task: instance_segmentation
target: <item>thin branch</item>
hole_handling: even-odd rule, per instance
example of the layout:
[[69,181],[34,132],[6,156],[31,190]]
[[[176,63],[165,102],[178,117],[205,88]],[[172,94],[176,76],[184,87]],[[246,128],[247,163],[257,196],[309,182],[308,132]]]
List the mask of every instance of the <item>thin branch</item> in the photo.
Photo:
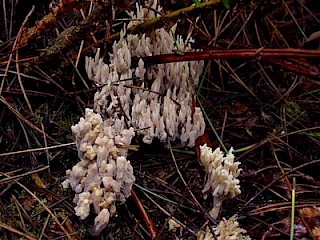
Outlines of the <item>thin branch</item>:
[[[209,0],[211,1],[206,1],[202,3],[200,3],[198,7],[194,4],[188,7],[177,10],[169,13],[162,16],[149,19],[142,23],[135,26],[130,27],[126,32],[128,33],[135,34],[149,32],[155,29],[163,27],[169,21],[175,21],[181,14],[185,14],[194,11],[194,10],[204,8],[213,5],[217,5],[221,3],[221,0]],[[102,41],[99,41],[98,44],[102,44],[104,42],[108,42],[113,41],[119,38],[120,36],[120,32],[117,33],[112,35],[106,39]]]
[[316,50],[296,49],[292,48],[278,49],[273,49],[261,48],[259,49],[222,49],[224,50],[219,49],[207,50],[196,52],[179,52],[179,54],[175,53],[158,55],[144,57],[142,58],[147,65],[176,62],[187,61],[207,60],[218,59],[257,59],[262,60],[266,59],[293,58],[320,58],[320,51]]
[[0,228],[2,228],[12,232],[25,238],[28,240],[36,240],[36,238],[32,236],[26,234],[4,223],[0,223]]

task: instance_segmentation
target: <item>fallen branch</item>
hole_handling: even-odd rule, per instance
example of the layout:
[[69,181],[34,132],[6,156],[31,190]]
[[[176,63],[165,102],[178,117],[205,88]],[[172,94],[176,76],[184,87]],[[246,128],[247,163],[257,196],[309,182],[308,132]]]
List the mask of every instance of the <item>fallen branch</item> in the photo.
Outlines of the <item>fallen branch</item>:
[[[194,10],[204,8],[208,6],[220,4],[221,0],[210,0],[199,4],[199,7],[194,4],[188,7],[184,8],[171,12],[168,13],[162,16],[146,20],[146,21],[142,23],[135,26],[133,26],[126,30],[127,33],[135,34],[139,34],[147,32],[151,32],[156,29],[159,28],[164,27],[168,22],[173,21],[175,21],[182,14],[188,13],[194,11]],[[118,32],[99,42],[98,43],[100,44],[104,42],[108,42],[113,41],[119,38],[120,36],[120,32]]]
[[2,228],[7,230],[11,232],[21,236],[27,239],[28,240],[35,240],[37,239],[33,236],[31,236],[20,231],[6,224],[2,223],[0,223],[0,229]]
[[280,49],[266,49],[263,48],[259,49],[220,49],[208,50],[196,52],[177,52],[169,54],[155,55],[142,58],[147,66],[149,65],[165,63],[187,61],[205,60],[220,59],[257,59],[261,60],[273,58],[320,58],[320,51],[316,50],[296,49],[292,48]]
[[320,71],[319,66],[316,66],[303,61],[300,61],[296,59],[292,60],[294,59],[288,59],[288,61],[281,59],[275,59],[269,58],[271,59],[264,59],[265,62],[275,65],[279,66],[280,68],[288,70],[295,73],[303,75],[310,78],[316,78],[318,79],[320,75]]
[[[302,59],[311,59],[320,58],[320,51],[316,50],[298,49],[288,48],[286,49],[227,49],[207,50],[199,52],[177,52],[169,54],[157,55],[144,57],[142,58],[146,66],[157,64],[186,61],[208,60],[219,59],[257,59],[272,64],[301,75],[312,78],[319,78],[320,67],[301,60]],[[131,65],[136,66],[138,62],[139,58],[134,58]]]
[[17,46],[19,48],[24,46],[31,40],[35,38],[41,34],[45,31],[57,25],[58,20],[63,17],[74,9],[76,8],[78,9],[84,4],[80,1],[72,0],[65,0],[56,4],[52,7],[50,9],[50,13],[47,15],[43,17],[43,19],[35,23],[35,26],[24,31],[22,37],[19,42]]
[[2,102],[14,115],[28,126],[40,135],[44,136],[54,142],[58,142],[53,138],[43,131],[36,126],[30,121],[25,117],[17,110],[12,106],[8,103],[4,97],[0,96],[0,102]]
[[98,23],[103,24],[109,15],[109,11],[111,6],[109,1],[105,1],[105,2],[98,4],[94,9],[87,19],[78,24],[79,25],[72,26],[62,31],[56,40],[54,45],[46,49],[41,56],[35,58],[33,62],[26,67],[32,68],[32,66],[36,66],[48,64],[48,62],[54,61],[58,61],[61,59],[61,55],[66,53],[75,46],[80,45],[80,40],[86,39],[90,37],[90,32],[97,27]]
[[131,196],[136,206],[137,207],[142,218],[145,223],[148,230],[151,236],[151,239],[155,239],[157,235],[157,231],[151,219],[148,214],[145,210],[141,202],[134,191],[133,189],[131,192]]

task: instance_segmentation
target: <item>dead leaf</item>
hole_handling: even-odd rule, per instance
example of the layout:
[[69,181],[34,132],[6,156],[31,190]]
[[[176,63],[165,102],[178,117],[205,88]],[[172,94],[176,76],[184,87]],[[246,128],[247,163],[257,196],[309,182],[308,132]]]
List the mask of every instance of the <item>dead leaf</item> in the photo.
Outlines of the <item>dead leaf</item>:
[[320,31],[318,31],[313,33],[307,38],[306,42],[308,42],[320,40]]
[[35,183],[37,187],[44,189],[46,188],[46,186],[41,179],[37,173],[32,174],[31,176]]
[[303,222],[309,231],[309,232],[314,240],[320,240],[320,213],[317,207],[306,207],[298,210],[301,218]]

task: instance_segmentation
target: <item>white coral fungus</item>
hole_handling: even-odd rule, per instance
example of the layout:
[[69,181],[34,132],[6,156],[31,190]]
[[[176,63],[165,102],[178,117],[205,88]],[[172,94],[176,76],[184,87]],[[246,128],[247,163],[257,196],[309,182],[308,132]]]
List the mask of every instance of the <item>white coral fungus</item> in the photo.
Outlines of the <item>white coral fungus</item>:
[[74,201],[77,205],[75,208],[76,215],[84,219],[90,214],[90,205],[98,215],[95,220],[94,234],[99,234],[102,229],[107,225],[110,216],[114,215],[116,210],[116,202],[123,203],[130,196],[132,186],[135,180],[133,173],[133,169],[130,163],[126,158],[126,149],[116,147],[119,145],[128,145],[134,135],[133,128],[125,129],[123,120],[116,122],[110,119],[103,121],[100,115],[95,113],[90,109],[86,109],[85,117],[80,119],[79,123],[71,127],[75,136],[80,160],[72,169],[66,171],[67,175],[67,179],[61,184],[66,188],[70,186],[76,193]]
[[200,158],[201,162],[205,168],[207,175],[207,181],[203,190],[203,192],[207,195],[208,192],[211,192],[214,198],[214,204],[213,208],[210,213],[214,219],[217,217],[223,200],[226,199],[233,198],[241,193],[240,186],[240,181],[236,178],[239,176],[241,169],[238,169],[240,162],[234,160],[233,148],[230,149],[225,157],[219,147],[212,152],[212,149],[206,145],[200,146]]
[[199,231],[198,234],[197,240],[215,240],[213,239],[222,240],[248,240],[252,239],[249,236],[245,235],[246,231],[245,229],[239,227],[239,223],[236,218],[236,214],[228,219],[224,218],[220,221],[218,225],[212,229],[216,237],[217,238],[214,238],[212,233],[208,226],[205,231]]
[[[175,25],[169,32],[163,28],[157,29],[151,37],[146,35],[128,34],[124,38],[124,31],[120,40],[114,43],[109,63],[103,63],[103,59],[99,58],[100,52],[99,48],[94,58],[86,57],[86,69],[89,79],[95,82],[99,88],[94,97],[94,110],[98,113],[105,117],[118,118],[124,115],[128,125],[134,127],[139,135],[143,135],[143,142],[150,144],[154,138],[158,138],[161,142],[173,141],[177,141],[184,145],[191,147],[195,145],[195,139],[203,134],[205,125],[201,110],[196,107],[194,113],[192,112],[193,90],[193,85],[197,85],[204,66],[204,61],[177,62],[164,64],[160,64],[146,68],[142,59],[138,60],[138,66],[134,68],[131,65],[131,57],[141,57],[162,54],[171,53],[176,49],[175,44],[184,51],[193,51],[189,42],[185,44],[180,36],[174,37]],[[144,19],[151,11],[137,7],[138,11],[137,16]]]
[[[204,134],[205,124],[201,111],[198,107],[192,112],[193,88],[197,84],[204,65],[204,61],[197,61],[160,64],[146,68],[142,59],[139,60],[137,66],[133,68],[131,61],[132,57],[138,58],[160,54],[171,53],[175,50],[192,51],[190,41],[185,43],[180,36],[175,37],[175,25],[170,31],[163,28],[157,29],[152,36],[132,34],[126,34],[126,26],[121,32],[119,40],[114,42],[108,63],[103,62],[98,49],[94,58],[86,56],[85,67],[89,79],[93,81],[98,89],[94,96],[94,110],[86,109],[85,117],[80,119],[79,123],[72,127],[76,140],[80,161],[71,169],[67,171],[67,179],[62,183],[63,187],[71,187],[76,193],[74,200],[76,215],[83,219],[89,215],[91,205],[97,215],[94,222],[94,234],[98,235],[108,223],[110,217],[116,214],[116,202],[123,203],[130,194],[133,183],[135,179],[130,162],[126,159],[127,151],[118,145],[129,145],[135,133],[142,136],[145,143],[151,143],[154,138],[158,138],[162,142],[174,141],[190,147],[194,146],[196,138]],[[137,11],[128,13],[132,18],[128,25],[133,26],[148,18],[156,17],[161,10],[156,0],[146,1],[146,6],[151,6],[155,11],[137,5]],[[176,50],[175,45],[180,47]]]

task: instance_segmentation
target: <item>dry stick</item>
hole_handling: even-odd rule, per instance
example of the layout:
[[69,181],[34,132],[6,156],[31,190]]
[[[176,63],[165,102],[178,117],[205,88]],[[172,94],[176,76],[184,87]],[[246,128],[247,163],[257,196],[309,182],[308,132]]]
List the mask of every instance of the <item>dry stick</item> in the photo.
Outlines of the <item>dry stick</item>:
[[[255,209],[248,212],[247,214],[248,214],[251,216],[259,215],[260,216],[263,214],[269,213],[275,211],[291,210],[291,202],[287,201],[289,202],[284,202],[276,203],[265,206],[259,207]],[[298,208],[310,207],[314,206],[319,205],[319,201],[315,200],[316,201],[312,201],[300,200],[302,201],[297,201],[295,205],[297,209]]]
[[[280,170],[283,176],[284,174],[285,176],[285,171],[281,165],[281,164],[276,153],[276,151],[273,144],[271,142],[272,153],[276,162],[278,167]],[[286,191],[288,195],[287,197],[290,197],[289,193],[291,192],[288,192],[292,190],[292,186],[289,180],[287,174],[284,178],[287,185],[289,191]]]
[[273,81],[269,76],[265,70],[265,69],[261,64],[259,61],[257,64],[259,66],[261,74],[260,75],[262,78],[277,95],[277,98],[278,96],[281,100],[283,97],[283,96],[281,92],[278,87],[277,87]]
[[257,40],[259,44],[259,46],[263,47],[262,46],[265,44],[262,44],[261,38],[259,32],[257,22],[258,21],[254,20],[254,25],[256,34]]
[[[29,138],[29,134],[28,134],[24,124],[22,123],[20,119],[17,119],[21,127],[22,131],[25,134],[23,134],[26,141],[26,143],[29,149],[31,146],[30,140]],[[31,155],[34,161],[34,163],[37,163],[37,158],[35,154],[33,153],[31,153]],[[34,140],[37,144],[41,144],[36,140],[38,139],[34,139]]]
[[296,19],[288,6],[285,2],[285,1],[282,0],[282,3],[285,7],[289,14],[292,18],[297,27],[300,31],[302,35],[303,35],[305,40],[307,39],[307,38],[304,32],[298,23]]
[[54,45],[46,49],[42,55],[34,59],[33,64],[28,66],[30,68],[26,71],[30,71],[34,65],[39,66],[37,65],[45,64],[53,60],[56,60],[60,58],[62,53],[66,52],[73,47],[77,43],[85,38],[91,30],[96,28],[97,24],[104,22],[108,15],[108,10],[110,7],[110,0],[106,0],[96,6],[91,14],[84,20],[78,24],[70,27],[61,32],[57,38]]
[[[286,69],[295,73],[297,73],[306,76],[310,78],[319,78],[319,72],[320,72],[317,66],[306,64],[306,62],[297,61],[297,59],[292,60],[292,62],[288,62],[284,60],[280,59],[275,59],[271,58],[269,59],[264,59],[263,61],[271,64],[276,65],[284,69]],[[294,63],[294,64],[292,63],[293,61]]]
[[[71,101],[71,100],[65,97],[61,96],[57,96],[57,95],[44,92],[42,92],[31,90],[26,90],[26,94],[27,92],[30,97],[30,95],[40,97],[40,96],[45,97],[47,97],[58,98],[62,100]],[[8,90],[4,90],[3,93],[5,93],[9,95],[10,96],[17,96],[17,94],[22,94],[21,91],[21,89],[17,88],[11,88]],[[69,93],[72,94],[72,93],[73,92]],[[86,91],[85,89],[84,91]]]
[[76,144],[75,142],[71,142],[71,143],[62,144],[46,147],[29,149],[18,151],[12,152],[0,153],[0,157],[8,156],[13,155],[27,153],[39,151],[43,151],[51,149],[59,148],[69,146],[75,145]]
[[266,25],[267,23],[270,24],[273,29],[274,32],[279,39],[280,41],[281,39],[283,43],[289,48],[290,46],[286,39],[285,38],[282,34],[278,29],[276,25],[270,20],[268,16],[266,16],[265,19]]
[[[32,57],[28,57],[20,59],[16,60],[20,63],[33,61],[31,60],[35,59]],[[0,65],[5,65],[9,63],[11,61],[7,60],[4,60],[0,62]]]
[[301,1],[302,0],[298,0],[296,1],[300,3],[299,4],[308,12],[308,15],[302,18],[309,18],[311,17],[320,24],[320,22],[316,16],[317,14],[318,16],[319,12],[316,13],[316,15],[311,12]]
[[[276,227],[276,226],[273,225],[275,224],[270,224],[253,216],[248,216],[251,218],[259,222],[260,223],[264,224],[264,225],[268,226],[268,229],[272,229],[276,230],[281,233],[288,236],[289,238],[289,234],[281,229]],[[295,237],[294,239],[297,240],[299,239]]]
[[[37,229],[37,227],[32,219],[27,212],[23,207],[20,202],[16,199],[16,198],[12,193],[12,198],[13,198],[16,204],[17,205],[19,206],[18,210],[18,212],[20,207],[21,209],[21,210],[24,216],[32,226],[33,228]],[[27,228],[24,228],[25,232],[26,231],[25,229]]]
[[57,141],[50,136],[45,133],[40,129],[37,127],[31,122],[24,117],[20,112],[15,109],[7,102],[3,96],[0,96],[0,102],[1,102],[8,107],[9,110],[18,118],[23,122],[27,124],[27,125],[33,129],[38,133],[45,136],[52,141],[57,142]]
[[224,65],[221,65],[221,68],[226,72],[238,83],[248,91],[252,96],[256,98],[259,103],[260,101],[260,100],[255,94],[252,89],[247,86],[244,81],[240,78],[236,72],[227,61],[224,61]]
[[[188,21],[191,25],[191,27],[188,32],[187,36],[184,41],[184,45],[185,47],[187,46],[190,39],[192,32],[193,34],[194,29],[196,26],[200,18],[199,16],[198,16],[195,21],[195,22],[190,21],[192,20],[187,19]],[[185,50],[185,49],[186,48],[182,49]]]
[[[48,173],[51,173],[50,168],[50,161],[52,158],[52,157],[49,153],[48,149],[47,140],[45,135],[43,135],[44,144],[45,148],[45,151],[44,149],[46,156],[47,160],[47,164],[49,168],[48,169]],[[43,132],[44,133],[45,133],[44,126],[42,122],[41,123],[41,128]]]
[[[20,224],[19,224],[22,229],[22,230],[26,231],[26,226],[22,215],[21,210],[24,211],[24,215],[26,212],[21,205],[15,196],[12,194],[11,196],[13,201],[15,205],[16,210],[17,208],[19,219],[20,217]],[[29,217],[26,213],[27,217],[28,219]]]
[[143,194],[156,206],[165,214],[180,225],[194,235],[195,235],[197,234],[186,225],[173,216],[171,216],[171,214],[162,207],[153,199],[146,193],[143,190]]
[[[12,180],[27,192],[35,199],[36,199],[39,204],[49,213],[52,218],[59,226],[64,233],[68,238],[69,239],[73,239],[69,234],[68,232],[63,226],[57,218],[53,213],[38,197],[25,186],[16,180]],[[2,174],[4,175],[8,177],[10,177],[6,174]]]
[[[170,211],[170,214],[169,214],[167,219],[160,230],[160,231],[156,239],[154,240],[159,240],[161,238],[162,234],[165,229],[165,226],[169,223],[170,219],[174,220],[175,221],[173,218],[175,213],[185,200],[189,192],[188,191],[184,191],[182,196],[181,197],[179,201],[175,207],[175,208]],[[186,228],[186,226],[183,226],[183,228]],[[159,204],[155,205],[158,206],[158,205]],[[162,210],[161,207],[160,210]],[[192,181],[191,179],[190,182]],[[146,194],[145,192],[144,194]],[[182,226],[181,224],[180,226]],[[189,187],[189,184],[188,185]]]
[[61,2],[50,8],[50,13],[42,18],[40,21],[36,22],[35,26],[31,28],[30,28],[25,32],[24,33],[20,41],[17,46],[18,46],[18,48],[25,46],[29,41],[35,38],[41,34],[45,31],[49,29],[58,22],[59,18],[63,18],[66,14],[67,13],[71,12],[72,9],[81,7],[83,3],[83,1],[70,0],[65,0]]
[[[54,45],[49,48],[39,57],[35,58],[33,65],[37,65],[44,64],[52,60],[58,56],[63,52],[65,52],[76,42],[83,40],[83,35],[91,31],[89,30],[96,26],[96,22],[101,21],[106,18],[107,13],[106,9],[109,5],[110,1],[109,0],[105,0],[104,7],[99,6],[103,4],[99,4],[86,20],[79,24],[66,29],[60,34],[56,41]],[[222,0],[212,0],[200,3],[198,7],[194,4],[191,6],[175,11],[169,13],[160,17],[149,19],[144,22],[140,24],[127,29],[126,33],[134,33],[132,34],[143,33],[164,26],[168,21],[177,19],[182,13],[187,13],[197,9],[205,8],[205,7],[219,4]],[[98,46],[107,42],[114,41],[120,37],[120,32],[112,35],[106,39],[97,42],[96,45]]]
[[[294,204],[294,205],[289,206],[292,208],[295,207],[297,210],[298,206],[296,202],[295,205],[294,203],[294,195],[289,194],[294,192],[293,191],[295,188],[295,177],[293,177],[293,182],[292,186],[288,178],[288,175],[285,175],[285,172],[277,156],[276,152],[272,143],[271,142],[272,151],[276,161],[278,167],[281,171],[282,174],[286,176],[284,177],[288,188],[287,192],[286,190],[287,196],[290,200],[291,198],[291,203],[289,204]],[[300,219],[303,219],[303,217],[300,211],[298,211],[298,216],[299,214]],[[295,216],[291,216],[292,220],[291,218],[291,221],[293,221],[294,217]],[[294,209],[292,209],[292,215],[294,215]],[[313,235],[312,231],[309,231],[312,236],[314,236]],[[290,151],[290,147],[288,150]],[[292,225],[291,227],[293,227]]]
[[[202,22],[204,29],[205,27],[205,31],[203,30],[198,26],[197,27],[197,23],[200,18],[201,17],[197,17],[195,23],[188,18],[187,19],[187,20],[190,24],[192,26],[191,29],[188,34],[189,37],[187,39],[186,37],[185,43],[187,43],[189,42],[189,39],[194,29],[195,28],[201,33],[208,39],[211,40],[212,38],[205,26],[202,20],[201,19],[201,24]],[[185,44],[186,47],[187,44]]]
[[216,222],[205,210],[198,201],[192,192],[189,188],[187,183],[184,178],[178,166],[173,152],[171,146],[169,142],[169,149],[174,163],[177,171],[183,183],[187,189],[192,198],[192,200],[201,211],[201,212],[205,214],[207,218],[211,220],[213,223],[217,223]]
[[[150,65],[166,63],[186,61],[204,60],[221,59],[254,59],[256,58],[260,60],[268,59],[289,58],[320,58],[320,51],[316,50],[296,49],[292,48],[278,49],[258,48],[260,49],[228,49],[222,50],[218,49],[210,50],[206,50],[199,52],[183,52],[179,55],[175,53],[158,55],[150,56],[142,58],[146,65]],[[137,63],[138,59],[135,59]]]
[[319,163],[320,161],[320,160],[315,160],[311,161],[296,167],[286,172],[282,175],[273,180],[272,182],[267,185],[263,188],[256,194],[250,199],[245,203],[244,207],[247,206],[262,193],[270,187],[275,183],[285,177],[289,174],[299,169],[309,165]]
[[[300,153],[295,149],[287,142],[286,141],[281,139],[280,137],[276,137],[275,139],[279,146],[284,145],[289,150],[293,152],[294,154],[305,162],[308,162],[310,159],[305,156],[304,155]],[[285,163],[281,161],[279,162],[287,167],[291,169],[293,167],[289,164]],[[315,179],[312,183],[320,186],[320,183],[315,184]],[[272,141],[270,141],[271,144],[276,144]],[[303,175],[303,173],[299,172],[300,175]],[[287,139],[288,137],[289,136],[284,137]],[[310,180],[312,181],[311,178]]]
[[[145,66],[149,65],[165,63],[187,61],[200,60],[223,59],[256,59],[273,64],[285,69],[314,79],[318,79],[320,70],[317,66],[309,64],[305,62],[300,61],[297,59],[304,58],[320,58],[320,52],[316,50],[312,50],[298,49],[286,48],[288,49],[247,49],[225,50],[208,50],[200,52],[187,52],[181,53],[184,55],[179,55],[175,53],[171,54],[156,55],[142,58],[145,62]],[[290,57],[292,62],[288,62],[282,59],[280,59],[286,57]],[[133,66],[137,60],[135,57],[133,60]]]
[[238,159],[240,159],[242,158],[249,153],[255,149],[273,140],[278,139],[291,135],[302,133],[309,131],[317,130],[320,129],[320,127],[318,126],[314,127],[312,127],[300,130],[299,130],[285,134],[280,136],[276,136],[272,134],[261,140],[260,141],[260,142],[253,144],[247,147],[248,150],[239,156],[238,155]]
[[[195,197],[191,190],[189,188],[178,166],[173,152],[169,141],[169,147],[172,158],[177,171],[183,183],[187,189],[187,190],[191,196],[193,201],[201,211],[207,218],[208,219],[212,222],[216,224],[215,218],[214,220],[203,208]],[[212,231],[211,231],[213,238],[214,239],[216,240],[217,238],[214,232]]]
[[25,176],[31,175],[35,173],[40,172],[49,168],[49,164],[48,166],[40,167],[42,168],[37,169],[21,174],[13,176],[11,176],[7,173],[5,174],[0,172],[0,175],[8,175],[10,176],[3,179],[0,180],[0,185],[6,183],[10,181],[12,181],[18,178],[27,177]]
[[0,228],[3,228],[8,230],[16,234],[26,238],[28,240],[36,240],[36,238],[32,236],[26,234],[4,223],[0,223]]
[[29,109],[29,113],[30,111],[31,115],[34,115],[34,113],[31,105],[28,99],[24,86],[22,82],[22,78],[21,77],[19,64],[18,59],[19,59],[18,50],[16,50],[16,68],[18,81],[24,98],[26,102]]
[[[215,5],[219,4],[222,0],[209,0],[211,1],[206,1],[202,3],[200,3],[198,7],[194,4],[188,7],[177,10],[164,15],[159,17],[157,17],[147,20],[144,22],[135,26],[133,26],[126,30],[127,33],[137,34],[140,33],[149,32],[155,29],[163,27],[168,21],[173,20],[174,20],[180,16],[181,14],[190,12],[196,9],[199,9],[204,8],[211,5]],[[106,39],[102,41],[99,41],[98,44],[100,44],[104,42],[108,42],[113,41],[119,38],[120,36],[120,32],[117,33],[112,35]]]
[[[47,80],[50,84],[51,83],[61,90],[65,95],[69,95],[69,93],[65,90],[63,86],[58,83],[53,79],[45,72],[40,68],[37,66],[35,66],[35,69],[39,71],[39,74],[42,74],[41,78],[43,77],[46,84],[48,82],[46,82]],[[27,76],[28,76],[30,75],[24,74]]]
[[[11,38],[11,36],[9,36],[8,26],[7,17],[6,1],[4,0],[2,2],[3,10],[3,14],[5,15],[3,15],[5,30],[6,35],[7,39],[7,40]],[[13,4],[13,2],[10,3]]]
[[131,190],[131,196],[136,206],[139,210],[140,214],[143,219],[150,234],[152,239],[155,239],[157,235],[157,230],[154,225],[151,219],[148,214],[145,210],[141,202],[137,196],[134,190]]
[[42,240],[43,236],[45,236],[45,233],[44,233],[47,226],[50,218],[50,214],[49,213],[42,228],[39,238],[39,240]]
[[[82,82],[88,91],[89,89],[90,91],[90,88],[83,77],[82,76],[79,70],[78,69],[78,65],[80,58],[84,43],[83,39],[80,44],[79,50],[77,56],[76,61],[74,64],[72,60],[68,55],[67,58],[74,68],[79,77],[82,81]],[[72,77],[72,82],[73,86],[75,86],[74,77],[74,73]]]
[[[228,15],[229,15],[230,11],[227,11],[223,18],[216,23],[215,24],[215,37],[209,42],[209,46],[213,44],[215,46],[219,35],[220,35],[225,31],[232,25],[235,20],[237,20],[240,14],[239,13],[234,16],[231,20],[228,19],[226,23],[225,20],[226,20]],[[216,30],[218,27],[218,31]],[[216,12],[217,11],[213,12],[216,13]],[[221,27],[225,26],[224,27],[224,28]],[[219,18],[220,20],[220,17]]]
[[223,123],[221,130],[221,132],[220,137],[223,142],[223,140],[225,127],[226,127],[227,118],[228,114],[228,110],[225,110],[224,118]]
[[255,10],[254,8],[250,13],[248,17],[245,21],[240,29],[236,34],[227,47],[228,50],[236,40],[240,34],[244,29],[247,25],[247,24],[251,18],[251,17],[253,14]]
[[12,50],[12,51],[9,56],[8,63],[7,63],[3,78],[2,79],[1,85],[0,88],[0,95],[1,95],[4,84],[5,79],[6,79],[9,68],[13,55],[13,53],[16,49],[18,43],[20,39],[23,29],[26,24],[28,20],[35,8],[34,4],[32,7],[32,8],[27,15],[24,20],[20,28],[13,45]]

